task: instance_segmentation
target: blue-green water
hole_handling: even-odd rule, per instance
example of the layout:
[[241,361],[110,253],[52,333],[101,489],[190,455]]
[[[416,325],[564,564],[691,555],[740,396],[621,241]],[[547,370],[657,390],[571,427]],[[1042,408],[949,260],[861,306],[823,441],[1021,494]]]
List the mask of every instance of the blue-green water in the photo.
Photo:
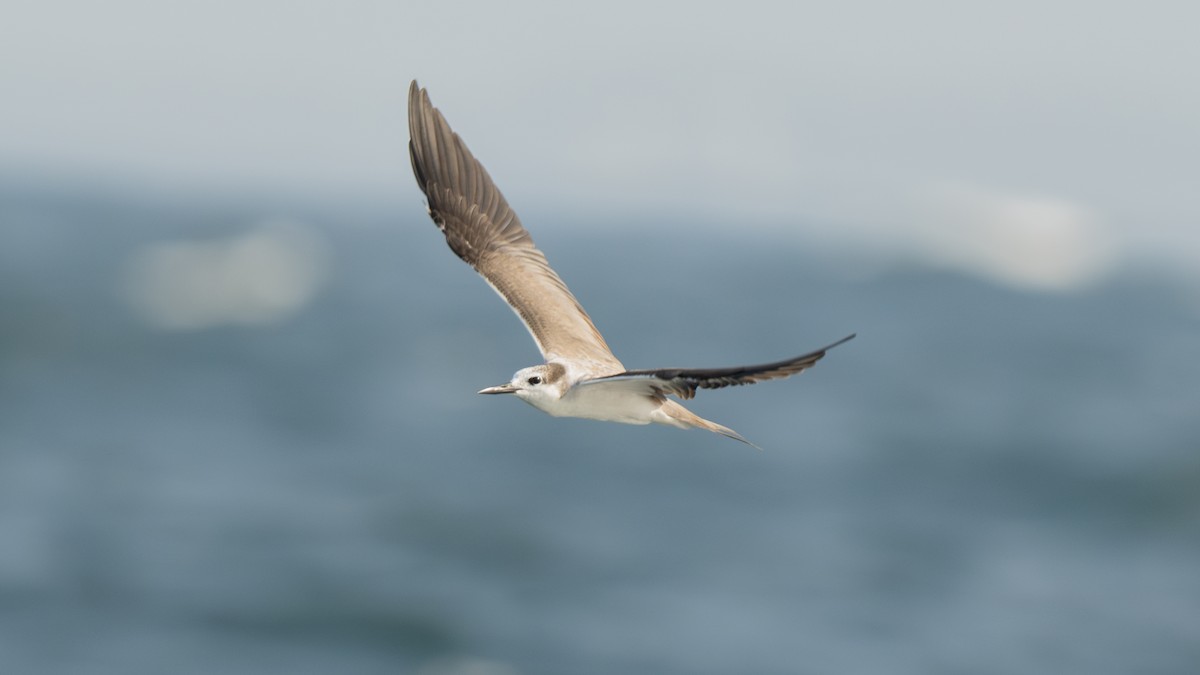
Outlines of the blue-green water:
[[[855,270],[778,235],[703,231],[681,246],[682,224],[648,221],[613,236],[585,226],[529,227],[628,367],[729,365],[791,356],[855,331],[860,335],[798,379],[701,394],[692,407],[764,446],[763,453],[706,433],[550,418],[519,402],[473,394],[539,359],[519,322],[449,250],[415,203],[377,210],[243,201],[225,204],[10,190],[0,207],[0,673],[392,673],[653,674],[798,673],[1194,673],[1200,663],[1200,313],[1195,296],[1167,282],[1123,277],[1075,294],[1036,294],[912,266]],[[146,242],[228,236],[267,216],[295,217],[314,226],[328,242],[332,276],[313,301],[289,319],[266,325],[177,332],[152,329],[120,299],[120,278],[131,253]]]

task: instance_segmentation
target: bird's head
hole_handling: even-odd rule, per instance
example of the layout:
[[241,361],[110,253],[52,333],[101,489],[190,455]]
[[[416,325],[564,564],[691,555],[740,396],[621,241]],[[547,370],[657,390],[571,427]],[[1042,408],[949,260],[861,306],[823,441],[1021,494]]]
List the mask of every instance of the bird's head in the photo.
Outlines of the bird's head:
[[562,396],[562,385],[565,378],[565,369],[559,364],[554,363],[524,368],[516,372],[508,384],[485,388],[477,393],[482,394],[514,394],[523,400],[536,405],[538,401],[556,399]]

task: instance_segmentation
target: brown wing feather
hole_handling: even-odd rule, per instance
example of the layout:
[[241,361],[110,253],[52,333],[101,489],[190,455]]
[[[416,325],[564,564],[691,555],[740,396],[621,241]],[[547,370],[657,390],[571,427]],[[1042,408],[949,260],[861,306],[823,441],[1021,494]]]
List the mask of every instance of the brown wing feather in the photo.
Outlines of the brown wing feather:
[[697,389],[711,389],[750,384],[768,380],[788,377],[802,372],[824,357],[827,351],[855,337],[854,333],[823,348],[786,360],[763,364],[707,369],[667,369],[633,370],[589,381],[598,382],[617,380],[645,380],[652,389],[661,393],[672,394],[684,399],[693,399]]
[[557,359],[588,363],[589,370],[598,374],[618,372],[623,369],[580,304],[549,264],[486,171],[430,101],[427,92],[412,81],[409,92],[410,157],[417,182],[427,199],[430,216],[445,236],[451,249],[485,278],[522,319],[547,361]]

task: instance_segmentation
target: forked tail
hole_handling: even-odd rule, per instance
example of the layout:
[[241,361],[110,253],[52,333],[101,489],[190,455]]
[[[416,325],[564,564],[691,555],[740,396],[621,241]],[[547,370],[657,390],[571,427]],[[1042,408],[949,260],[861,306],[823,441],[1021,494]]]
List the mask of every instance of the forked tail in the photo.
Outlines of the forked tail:
[[760,447],[749,441],[732,429],[700,417],[696,415],[673,400],[666,399],[659,411],[670,420],[661,422],[682,428],[695,428],[707,430],[741,442],[760,450]]

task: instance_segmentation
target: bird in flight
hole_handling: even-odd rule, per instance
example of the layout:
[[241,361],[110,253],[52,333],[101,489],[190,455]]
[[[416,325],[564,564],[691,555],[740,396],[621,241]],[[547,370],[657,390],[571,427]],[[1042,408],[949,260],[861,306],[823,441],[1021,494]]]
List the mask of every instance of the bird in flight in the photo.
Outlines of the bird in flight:
[[444,235],[451,250],[472,267],[499,293],[526,325],[546,362],[518,370],[508,383],[483,389],[479,394],[511,394],[555,417],[575,417],[631,424],[657,423],[682,428],[702,428],[754,446],[734,430],[696,415],[668,396],[691,400],[698,389],[714,389],[788,377],[810,368],[830,349],[853,338],[853,334],[827,346],[793,358],[764,364],[702,369],[668,368],[628,371],[614,355],[582,307],[550,265],[490,177],[431,101],[426,90],[411,82],[408,100],[410,158],[418,186],[426,197],[429,215]]

